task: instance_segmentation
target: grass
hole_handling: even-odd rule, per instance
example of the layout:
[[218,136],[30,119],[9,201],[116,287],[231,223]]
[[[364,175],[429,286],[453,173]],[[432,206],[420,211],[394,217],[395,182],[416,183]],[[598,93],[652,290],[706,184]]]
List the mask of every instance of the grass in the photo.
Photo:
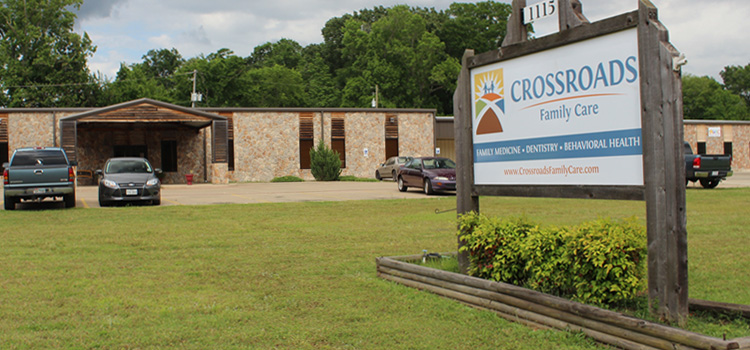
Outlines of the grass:
[[348,175],[346,176],[340,176],[338,181],[357,182],[379,182],[379,180],[372,178],[364,178]]
[[[606,349],[579,334],[536,330],[505,321],[490,312],[474,310],[456,302],[376,278],[374,257],[451,251],[455,250],[455,213],[435,214],[435,210],[455,208],[455,197],[447,196],[427,199],[239,205],[141,207],[1,212],[0,241],[0,349],[75,348],[109,349],[113,348],[250,349],[421,349],[464,348],[487,349]],[[747,212],[750,190],[744,189],[688,190],[688,217],[691,297],[750,305],[749,256],[744,253],[750,245]],[[503,198],[481,198],[482,212],[499,215],[523,215],[550,224],[566,225],[600,217],[645,217],[645,205],[641,202]]]
[[289,175],[287,176],[277,177],[273,178],[270,182],[304,182],[305,180],[296,176]]

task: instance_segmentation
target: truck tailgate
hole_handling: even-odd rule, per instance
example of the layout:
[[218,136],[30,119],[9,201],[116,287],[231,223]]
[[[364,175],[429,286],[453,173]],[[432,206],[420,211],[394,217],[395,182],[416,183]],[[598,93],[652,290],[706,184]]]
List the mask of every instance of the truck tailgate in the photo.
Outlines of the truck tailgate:
[[701,161],[700,166],[701,170],[711,171],[712,170],[726,170],[731,169],[731,160],[730,156],[726,155],[700,155]]
[[8,170],[8,183],[7,187],[34,186],[41,186],[39,187],[66,185],[69,183],[69,170],[67,166],[27,166],[23,167],[15,167]]

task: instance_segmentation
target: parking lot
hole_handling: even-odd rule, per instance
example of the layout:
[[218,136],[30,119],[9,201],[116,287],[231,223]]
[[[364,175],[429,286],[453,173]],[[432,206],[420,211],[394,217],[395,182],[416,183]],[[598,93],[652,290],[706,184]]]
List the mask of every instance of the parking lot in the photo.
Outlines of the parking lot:
[[[284,202],[329,201],[363,200],[368,199],[395,199],[424,198],[424,194],[417,189],[411,189],[406,192],[399,192],[395,182],[383,181],[379,182],[303,182],[281,183],[242,183],[220,184],[166,185],[162,186],[162,205],[182,205],[263,203]],[[97,186],[85,186],[77,188],[77,207],[89,208],[98,207]],[[453,192],[442,195],[454,197]]]
[[[237,204],[254,203],[365,200],[425,198],[425,194],[419,189],[410,189],[406,192],[399,192],[394,182],[387,181],[375,182],[316,182],[312,181],[299,183],[242,183],[220,184],[166,185],[162,187],[162,205],[196,205],[233,203]],[[99,207],[96,186],[79,186],[77,189],[76,208],[90,208]],[[725,188],[750,187],[750,170],[736,173],[718,186],[717,189]],[[42,209],[62,207],[62,202],[46,202],[42,203],[21,204],[16,208]],[[449,192],[444,194],[439,194],[435,197],[453,200],[455,193]],[[702,189],[699,184],[690,183],[687,189]]]

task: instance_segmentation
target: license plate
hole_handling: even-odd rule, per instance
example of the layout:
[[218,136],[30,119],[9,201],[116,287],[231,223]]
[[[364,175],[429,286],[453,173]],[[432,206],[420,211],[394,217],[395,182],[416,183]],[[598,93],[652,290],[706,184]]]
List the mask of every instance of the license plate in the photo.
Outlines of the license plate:
[[711,176],[717,176],[719,175],[719,171],[713,171],[711,174]]
[[49,192],[47,190],[49,189],[43,188],[36,188],[38,189],[34,189],[33,192],[35,194],[41,194]]
[[138,190],[136,189],[126,189],[126,195],[130,196],[131,195],[138,195]]

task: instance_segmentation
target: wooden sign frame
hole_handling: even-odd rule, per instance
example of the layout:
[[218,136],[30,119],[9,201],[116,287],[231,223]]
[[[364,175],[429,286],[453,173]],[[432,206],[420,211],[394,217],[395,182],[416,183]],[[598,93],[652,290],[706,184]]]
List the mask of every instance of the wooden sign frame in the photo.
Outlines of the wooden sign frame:
[[[589,24],[582,12],[582,6],[578,0],[559,0],[559,18],[560,32],[529,41],[521,16],[526,0],[513,0],[513,13],[508,21],[508,33],[500,49],[476,55],[471,49],[465,52],[454,100],[457,170],[457,215],[473,211],[479,213],[479,196],[500,196],[582,198],[620,200],[645,200],[647,211],[649,306],[661,317],[670,321],[683,323],[688,315],[687,239],[685,208],[685,174],[683,148],[682,92],[679,53],[668,41],[668,32],[659,21],[657,8],[648,0],[640,0],[638,10]],[[480,67],[587,40],[637,27],[639,64],[644,186],[577,185],[476,185],[474,175],[471,69]],[[458,263],[464,273],[468,267],[468,255],[460,254]]]

